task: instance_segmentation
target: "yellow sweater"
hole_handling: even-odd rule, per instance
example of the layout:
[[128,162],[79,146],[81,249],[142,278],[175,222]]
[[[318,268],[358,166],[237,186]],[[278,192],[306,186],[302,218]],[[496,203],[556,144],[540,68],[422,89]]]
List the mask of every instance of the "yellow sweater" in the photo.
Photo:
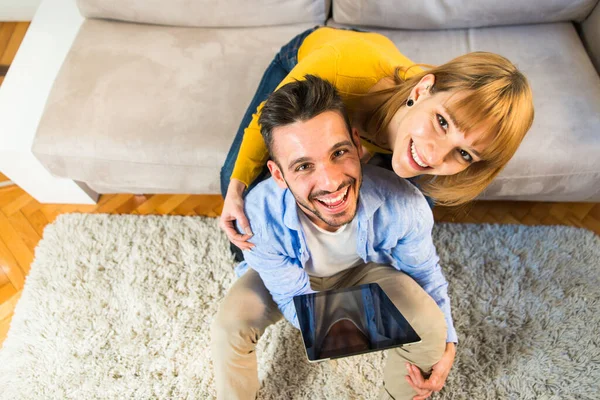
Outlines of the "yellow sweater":
[[[359,32],[322,27],[307,36],[298,51],[298,63],[276,89],[292,81],[301,79],[307,74],[313,74],[331,82],[337,89],[345,103],[351,95],[367,93],[371,87],[384,77],[393,76],[396,66],[412,66],[414,63],[400,53],[391,40],[381,34]],[[258,118],[265,102],[261,103],[245,131],[239,154],[231,177],[239,180],[248,186],[260,173],[268,158],[268,151],[259,130]],[[388,152],[383,149],[378,148],[369,142],[362,140],[365,147],[371,151],[380,152]],[[415,68],[410,71],[416,73],[419,69]]]

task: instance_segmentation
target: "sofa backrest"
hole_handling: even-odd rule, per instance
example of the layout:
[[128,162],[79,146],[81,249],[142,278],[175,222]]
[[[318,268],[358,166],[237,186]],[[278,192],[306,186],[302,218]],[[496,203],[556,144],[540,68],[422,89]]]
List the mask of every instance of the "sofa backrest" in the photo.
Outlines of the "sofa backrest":
[[336,23],[358,26],[370,26],[403,29],[436,29],[463,28],[565,21],[582,21],[587,17],[598,0],[427,0],[333,0],[333,18]]
[[244,27],[301,23],[324,24],[328,16],[331,0],[288,0],[284,1],[274,0],[76,0],[82,16],[89,18],[102,18],[142,23],[179,26],[202,27]]

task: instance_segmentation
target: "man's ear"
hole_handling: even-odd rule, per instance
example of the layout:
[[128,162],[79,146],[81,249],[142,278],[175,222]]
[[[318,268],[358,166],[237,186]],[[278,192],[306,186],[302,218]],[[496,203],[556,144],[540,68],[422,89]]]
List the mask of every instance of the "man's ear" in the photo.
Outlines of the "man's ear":
[[271,174],[271,175],[278,185],[280,187],[283,189],[287,189],[287,184],[283,178],[283,174],[281,170],[275,161],[271,160],[267,160],[267,166]]
[[356,128],[352,128],[351,137],[352,141],[356,147],[358,151],[359,160],[360,159],[361,159],[363,155],[363,148],[360,140],[360,136],[358,131]]

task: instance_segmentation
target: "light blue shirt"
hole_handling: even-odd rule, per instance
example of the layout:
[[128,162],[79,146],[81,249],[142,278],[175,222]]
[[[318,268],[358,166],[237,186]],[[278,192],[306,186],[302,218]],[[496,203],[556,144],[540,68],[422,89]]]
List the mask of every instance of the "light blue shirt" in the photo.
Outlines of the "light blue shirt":
[[[432,238],[433,216],[425,197],[415,186],[388,170],[363,164],[363,181],[359,196],[356,217],[358,222],[356,251],[363,261],[389,265],[409,275],[434,299],[444,314],[448,329],[447,342],[458,342],[452,319],[450,301],[447,292],[448,284],[443,274]],[[249,192],[245,200],[245,209],[254,235],[250,241],[256,246],[250,251],[244,251],[245,260],[235,269],[239,277],[250,267],[258,272],[266,287],[285,318],[299,329],[298,320],[293,302],[293,296],[316,292],[311,289],[308,275],[304,268],[310,255],[298,215],[298,209],[295,199],[290,191],[281,189],[272,178],[262,182]]]

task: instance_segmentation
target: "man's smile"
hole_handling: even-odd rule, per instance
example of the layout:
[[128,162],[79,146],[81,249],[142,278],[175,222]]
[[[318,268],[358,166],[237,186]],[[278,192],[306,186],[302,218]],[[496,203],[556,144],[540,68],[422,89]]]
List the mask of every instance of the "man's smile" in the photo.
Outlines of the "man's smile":
[[341,189],[335,192],[326,195],[316,196],[311,196],[313,200],[316,200],[316,203],[326,210],[327,213],[334,214],[338,214],[344,211],[349,204],[348,199],[348,195],[350,191],[352,185],[348,183],[348,185]]

